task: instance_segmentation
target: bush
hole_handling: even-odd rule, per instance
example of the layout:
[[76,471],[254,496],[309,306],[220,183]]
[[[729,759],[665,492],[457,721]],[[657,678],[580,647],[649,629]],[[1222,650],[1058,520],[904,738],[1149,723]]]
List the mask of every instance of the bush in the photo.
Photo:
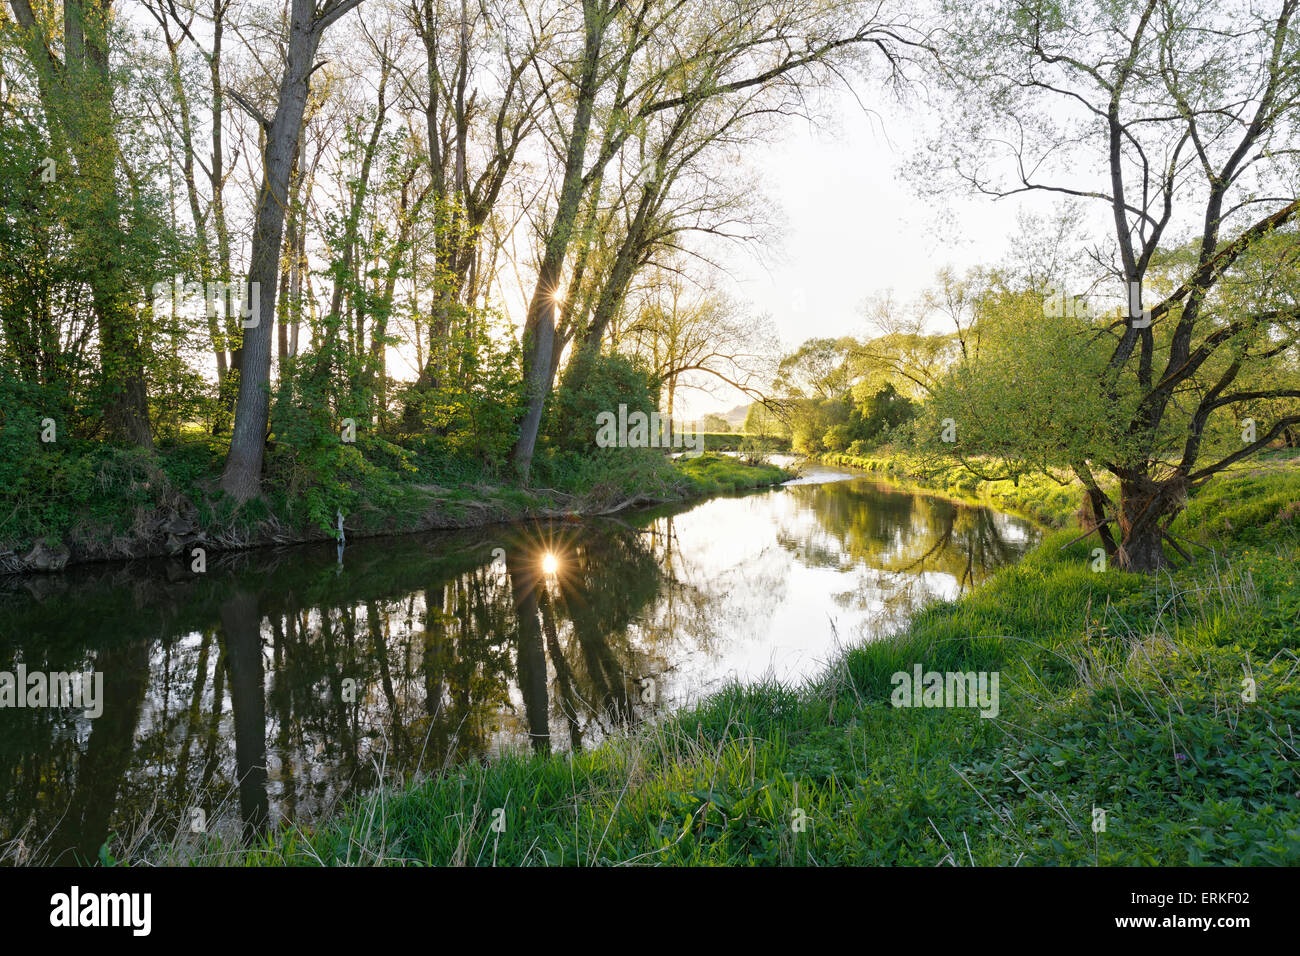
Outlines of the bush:
[[[375,436],[365,404],[347,405],[352,396],[344,396],[336,412],[331,391],[312,374],[314,356],[307,353],[285,363],[271,417],[272,442],[267,460],[268,488],[280,511],[295,522],[303,521],[323,530],[335,528],[337,511],[347,515],[364,507],[385,508],[393,504],[400,493],[398,484],[416,470],[408,451]],[[355,441],[343,442],[342,425],[345,417],[355,421]]]
[[474,472],[496,473],[506,463],[517,432],[516,423],[524,405],[520,350],[502,318],[491,312],[478,313],[470,333],[454,333],[446,346],[449,354],[456,356],[452,370],[443,373],[437,382],[427,388],[409,386],[398,395],[398,404],[404,407],[402,429],[434,474],[462,477]]
[[638,360],[621,355],[579,352],[570,361],[550,401],[546,419],[546,439],[549,447],[562,454],[578,454],[600,458],[612,450],[599,448],[596,443],[597,417],[602,412],[618,414],[620,405],[626,405],[628,416],[639,410],[648,416],[659,409],[659,385],[648,368]]

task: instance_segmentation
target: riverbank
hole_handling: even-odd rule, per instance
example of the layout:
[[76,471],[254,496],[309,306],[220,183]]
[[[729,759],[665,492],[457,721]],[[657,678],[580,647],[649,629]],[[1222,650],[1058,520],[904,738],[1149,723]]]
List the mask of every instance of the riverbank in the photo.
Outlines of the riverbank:
[[[825,453],[813,459],[830,465],[882,476],[895,483],[919,488],[961,501],[986,505],[1030,519],[1048,528],[1063,529],[1077,524],[1084,490],[1081,482],[1070,472],[1027,475],[1015,480],[986,481],[979,479],[959,462],[949,458],[925,456],[891,449],[884,449],[870,455],[856,456],[840,453]],[[1279,469],[1300,468],[1300,451],[1281,449],[1255,456],[1230,468],[1229,473],[1268,472]],[[1098,475],[1099,486],[1109,493],[1116,490],[1113,477],[1104,472]]]
[[[808,684],[733,686],[691,711],[587,751],[558,757],[506,756],[487,763],[462,765],[398,791],[377,790],[335,819],[308,830],[285,827],[255,849],[226,852],[216,843],[176,845],[171,860],[260,865],[383,864],[862,864],[973,865],[1117,864],[1121,865],[1300,863],[1300,747],[1287,729],[1300,724],[1300,470],[1242,470],[1203,488],[1175,527],[1200,543],[1198,564],[1151,577],[1093,568],[1089,544],[1062,530],[1028,556],[961,600],[930,605],[893,638],[854,647]],[[899,679],[920,670],[984,675],[998,696],[977,706],[898,706]]]
[[[354,485],[339,485],[330,496],[315,488],[283,487],[238,509],[215,493],[217,461],[197,464],[183,455],[155,456],[123,450],[103,458],[54,494],[60,505],[18,525],[32,529],[27,534],[0,531],[0,573],[46,572],[84,563],[180,555],[189,558],[197,547],[208,553],[337,540],[337,529],[323,500],[338,500],[345,536],[357,538],[477,527],[527,520],[611,515],[636,506],[681,502],[718,494],[773,486],[796,476],[782,467],[712,453],[672,460],[653,454],[631,454],[596,479],[578,475],[563,488],[527,488],[494,482],[481,476],[445,485],[426,482],[417,474],[409,481],[375,480],[369,473]],[[305,511],[289,503],[306,494],[320,506]],[[11,516],[31,504],[17,503]]]
[[1060,529],[1071,525],[1082,500],[1083,486],[1073,475],[1028,475],[1015,482],[1010,480],[986,481],[979,479],[958,462],[951,459],[923,456],[901,451],[883,450],[876,453],[858,456],[831,452],[820,455],[815,459],[830,465],[848,468],[880,476],[896,483],[925,489],[957,500],[988,505],[1026,517],[1049,528]]

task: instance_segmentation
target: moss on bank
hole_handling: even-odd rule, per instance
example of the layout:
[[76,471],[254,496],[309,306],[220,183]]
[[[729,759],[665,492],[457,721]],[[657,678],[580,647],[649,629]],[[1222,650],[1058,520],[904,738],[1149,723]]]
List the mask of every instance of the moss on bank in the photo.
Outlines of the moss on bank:
[[[508,756],[488,763],[459,766],[400,791],[377,791],[313,830],[282,829],[257,849],[225,855],[213,844],[200,859],[256,865],[366,863],[503,864],[1300,864],[1300,747],[1291,730],[1300,724],[1300,470],[1237,473],[1205,488],[1175,527],[1210,548],[1199,563],[1154,577],[1091,569],[1086,541],[1064,547],[1072,532],[1055,533],[1018,565],[1001,570],[985,587],[957,601],[930,605],[895,637],[853,648],[813,683],[732,686],[691,711],[582,753],[551,757]],[[1001,681],[997,717],[960,707],[894,707],[894,676],[918,665],[925,671],[998,672]]]

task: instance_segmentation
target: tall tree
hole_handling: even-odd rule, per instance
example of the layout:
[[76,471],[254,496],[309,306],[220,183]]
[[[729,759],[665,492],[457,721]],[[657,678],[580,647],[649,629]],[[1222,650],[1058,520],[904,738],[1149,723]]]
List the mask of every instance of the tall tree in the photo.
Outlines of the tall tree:
[[[683,0],[583,0],[583,28],[563,77],[564,101],[573,105],[564,111],[554,108],[559,91],[552,91],[548,100],[558,124],[552,140],[563,169],[553,205],[542,231],[542,252],[524,323],[523,346],[526,404],[512,458],[520,477],[527,481],[546,399],[554,382],[557,317],[565,297],[564,271],[586,194],[598,187],[611,160],[650,118],[688,113],[705,122],[727,112],[697,111],[702,102],[721,100],[752,89],[780,89],[820,81],[834,69],[836,58],[865,48],[878,49],[893,66],[907,45],[921,42],[901,21],[890,21],[879,4],[848,4],[797,10],[756,0],[739,4]],[[599,101],[613,121],[596,127],[600,132],[592,142],[593,118]]]
[[118,90],[109,52],[113,22],[112,0],[64,0],[62,23],[62,56],[54,47],[55,24],[37,17],[29,0],[9,1],[37,79],[40,96],[58,152],[66,151],[65,175],[76,174],[81,185],[71,228],[85,265],[85,279],[91,289],[98,328],[105,421],[112,438],[148,448],[153,445],[141,336],[142,317],[127,258],[131,244],[127,235],[122,180],[132,178],[117,140],[114,105]]
[[[180,150],[178,161],[185,186],[186,198],[195,233],[201,282],[218,282],[225,288],[233,277],[230,231],[226,213],[225,191],[228,177],[224,138],[225,94],[223,72],[223,52],[225,29],[233,0],[210,0],[205,15],[196,0],[148,0],[143,4],[160,26],[170,65],[168,77],[175,111],[170,123],[178,136]],[[238,338],[230,314],[219,320],[213,302],[209,301],[206,310],[208,332],[216,364],[218,395],[226,411],[233,408],[235,392],[231,385],[230,371],[238,372],[239,351],[231,345]],[[201,119],[195,105],[198,99],[189,88],[183,71],[182,40],[188,38],[207,66],[210,137],[206,162],[199,152],[197,140]],[[211,40],[206,48],[193,33],[194,22],[201,17],[208,21]],[[222,431],[230,421],[224,415],[214,422],[214,430]],[[207,187],[201,193],[198,174],[201,167]]]
[[287,42],[278,98],[273,116],[269,119],[241,94],[230,93],[256,118],[264,131],[263,176],[256,200],[248,279],[248,300],[251,326],[244,333],[241,370],[231,442],[221,481],[221,488],[240,502],[259,494],[267,431],[273,322],[279,275],[281,244],[291,171],[296,158],[311,76],[319,64],[314,60],[324,31],[343,15],[360,4],[361,0],[291,0]]
[[[427,206],[436,263],[429,311],[427,349],[413,393],[416,398],[434,386],[457,359],[449,345],[457,317],[469,317],[488,277],[482,265],[487,224],[499,205],[503,189],[516,170],[518,153],[536,127],[536,108],[542,93],[532,75],[543,70],[538,58],[550,44],[550,24],[556,14],[543,5],[535,13],[498,2],[470,4],[465,0],[412,0],[408,17],[424,48],[423,76],[409,85],[420,91],[430,178]],[[419,409],[413,401],[406,410],[405,425],[413,429],[419,425]],[[493,93],[479,88],[481,79],[497,89]]]

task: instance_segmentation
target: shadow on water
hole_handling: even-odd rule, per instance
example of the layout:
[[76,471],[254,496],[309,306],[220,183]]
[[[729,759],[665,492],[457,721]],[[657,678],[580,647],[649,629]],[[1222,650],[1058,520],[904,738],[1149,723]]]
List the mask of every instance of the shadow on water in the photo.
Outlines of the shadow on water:
[[609,520],[570,522],[358,541],[339,558],[332,544],[209,557],[208,572],[194,575],[183,562],[140,562],[0,581],[0,675],[35,674],[97,672],[104,678],[98,717],[70,707],[19,706],[0,695],[0,852],[6,861],[93,862],[109,836],[166,840],[194,828],[246,840],[276,821],[317,819],[352,794],[513,748],[542,752],[589,747],[620,728],[690,704],[731,679],[806,677],[822,667],[841,638],[871,638],[897,625],[923,601],[954,596],[1034,546],[1038,533],[1026,521],[857,478],[811,483]]

